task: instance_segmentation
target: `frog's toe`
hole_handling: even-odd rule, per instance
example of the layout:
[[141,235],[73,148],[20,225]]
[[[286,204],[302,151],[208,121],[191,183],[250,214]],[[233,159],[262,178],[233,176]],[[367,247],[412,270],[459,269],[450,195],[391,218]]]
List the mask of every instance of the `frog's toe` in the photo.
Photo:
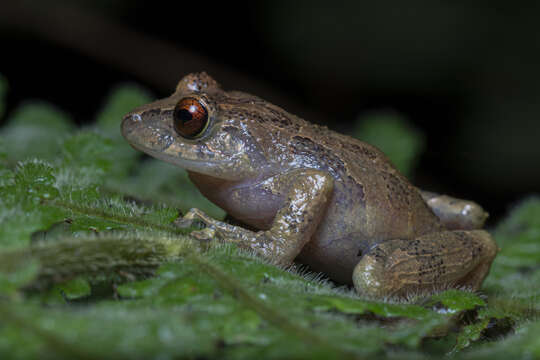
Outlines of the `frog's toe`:
[[208,242],[214,240],[216,236],[216,230],[211,228],[205,228],[205,229],[193,231],[189,234],[197,240],[203,242]]
[[191,208],[184,216],[178,218],[174,221],[174,225],[180,228],[190,228],[203,229],[207,227],[208,223],[204,214],[199,210],[195,208]]
[[206,227],[206,223],[202,220],[201,219],[180,217],[179,218],[175,220],[174,225],[180,228],[186,229],[191,228],[199,229],[203,229]]

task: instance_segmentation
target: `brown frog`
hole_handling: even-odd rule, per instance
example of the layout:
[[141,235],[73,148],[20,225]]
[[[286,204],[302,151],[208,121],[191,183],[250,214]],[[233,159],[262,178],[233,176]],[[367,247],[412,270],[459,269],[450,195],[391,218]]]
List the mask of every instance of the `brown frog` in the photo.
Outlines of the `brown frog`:
[[400,296],[455,287],[465,287],[476,290],[487,275],[498,248],[488,233],[479,229],[488,215],[479,206],[472,202],[420,191],[408,182],[381,151],[371,145],[308,122],[255,96],[237,91],[224,92],[217,82],[205,73],[185,75],[171,96],[136,109],[125,116],[122,123],[122,134],[133,147],[157,158],[186,169],[191,179],[204,195],[232,216],[255,231],[215,220],[194,208],[179,223],[184,224],[195,219],[202,220],[213,235],[252,250],[281,264],[290,264],[295,260],[327,275],[340,283],[353,283],[358,293],[375,298]]

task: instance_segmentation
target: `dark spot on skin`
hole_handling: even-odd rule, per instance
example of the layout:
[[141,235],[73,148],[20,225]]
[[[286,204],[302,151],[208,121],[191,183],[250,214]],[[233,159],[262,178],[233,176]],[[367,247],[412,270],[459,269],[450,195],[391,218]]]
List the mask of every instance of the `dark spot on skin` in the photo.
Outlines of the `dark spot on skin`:
[[360,194],[356,193],[353,195],[359,197],[361,202],[364,203],[364,190],[362,186],[355,181],[347,174],[347,170],[345,165],[341,158],[327,148],[316,143],[310,139],[302,136],[293,136],[289,145],[290,151],[294,154],[302,159],[301,162],[304,166],[319,169],[328,172],[331,176],[344,182],[348,182],[352,185],[348,188],[359,190]]
[[373,150],[371,149],[366,145],[361,143],[353,142],[343,142],[342,145],[344,149],[364,156],[372,161],[378,158],[378,154]]
[[371,250],[370,252],[371,256],[373,256],[377,261],[382,260],[384,261],[387,257],[387,254],[381,249],[382,248],[378,246]]
[[390,203],[395,209],[405,211],[410,207],[411,202],[410,200],[413,195],[413,191],[411,187],[407,185],[407,183],[394,174],[389,172],[383,171],[380,176],[384,180],[387,191],[387,197]]
[[147,117],[156,116],[160,116],[162,113],[163,112],[159,109],[150,109],[145,111],[140,115],[144,118]]

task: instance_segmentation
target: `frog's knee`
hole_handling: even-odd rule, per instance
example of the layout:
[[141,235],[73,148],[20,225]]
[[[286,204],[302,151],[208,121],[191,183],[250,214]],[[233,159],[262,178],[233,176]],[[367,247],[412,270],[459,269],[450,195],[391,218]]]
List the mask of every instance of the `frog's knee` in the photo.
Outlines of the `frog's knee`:
[[484,262],[491,264],[500,249],[498,247],[495,241],[487,231],[479,230],[469,232],[470,236],[476,240],[479,245],[480,252]]
[[359,295],[376,298],[380,298],[388,295],[386,280],[384,278],[383,265],[382,260],[377,258],[377,256],[370,254],[366,254],[355,267],[353,272],[352,279],[356,291]]
[[[477,259],[473,259],[481,266],[485,266],[485,274],[483,277],[487,276],[487,273],[491,264],[497,255],[500,249],[495,241],[487,231],[481,230],[475,230],[467,232],[472,239],[473,243],[473,256],[477,256]],[[478,285],[480,286],[481,281]]]

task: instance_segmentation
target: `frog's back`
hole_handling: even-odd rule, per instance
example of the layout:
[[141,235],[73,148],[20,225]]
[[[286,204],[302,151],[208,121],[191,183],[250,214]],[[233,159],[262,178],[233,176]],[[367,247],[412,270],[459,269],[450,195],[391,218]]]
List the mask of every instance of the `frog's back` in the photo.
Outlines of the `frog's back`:
[[431,231],[440,225],[438,220],[425,203],[417,190],[391,163],[384,153],[372,145],[308,122],[284,110],[257,97],[239,92],[228,92],[229,101],[233,101],[233,108],[238,109],[243,104],[257,105],[257,112],[243,112],[244,118],[256,122],[259,126],[251,126],[251,130],[261,132],[254,135],[262,141],[261,148],[267,150],[266,157],[282,163],[280,171],[290,168],[314,168],[330,173],[335,180],[334,197],[329,207],[327,221],[331,233],[361,232],[371,239],[386,239],[399,236],[408,238]]

